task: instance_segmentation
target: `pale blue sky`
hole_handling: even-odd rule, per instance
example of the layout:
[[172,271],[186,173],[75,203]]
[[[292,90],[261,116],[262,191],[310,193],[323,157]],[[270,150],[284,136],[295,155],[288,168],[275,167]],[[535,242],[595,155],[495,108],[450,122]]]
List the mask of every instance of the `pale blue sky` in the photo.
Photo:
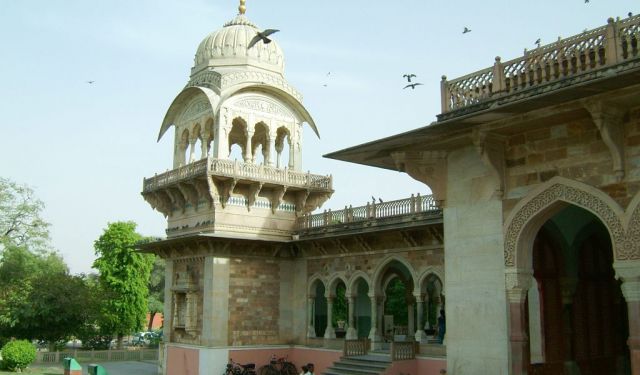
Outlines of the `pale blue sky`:
[[[238,0],[0,0],[0,112],[2,116],[0,139],[0,176],[30,185],[47,206],[43,216],[52,224],[53,245],[60,251],[74,273],[90,271],[94,256],[93,243],[109,221],[135,220],[144,235],[164,236],[165,219],[141,198],[142,178],[172,167],[172,134],[158,143],[154,142],[167,107],[186,83],[197,45],[208,33],[221,27],[237,13]],[[319,174],[333,173],[336,192],[324,209],[364,204],[372,195],[388,200],[403,198],[417,192],[427,193],[429,189],[405,175],[321,158],[322,154],[426,125],[440,112],[440,76],[454,78],[490,66],[498,54],[504,61],[519,56],[525,48],[533,48],[537,37],[545,43],[605,24],[608,17],[640,12],[638,0],[585,0],[386,1],[358,0],[292,1],[247,0],[247,16],[260,27],[281,29],[275,36],[286,54],[286,77],[304,96],[304,102],[318,126],[322,139],[318,140],[307,127],[303,152],[304,169]],[[424,86],[404,91],[403,73],[415,73]],[[465,25],[473,32],[462,35]]]

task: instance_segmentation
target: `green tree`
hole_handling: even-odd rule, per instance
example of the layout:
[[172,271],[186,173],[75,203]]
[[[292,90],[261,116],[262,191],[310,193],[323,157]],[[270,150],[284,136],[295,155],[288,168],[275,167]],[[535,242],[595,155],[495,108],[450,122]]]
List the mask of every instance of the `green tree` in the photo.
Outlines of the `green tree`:
[[104,300],[101,307],[101,314],[100,325],[103,330],[118,335],[118,347],[122,347],[122,340],[124,336],[142,328],[145,322],[147,310],[148,284],[153,261],[153,257],[136,252],[135,246],[143,237],[135,231],[136,226],[135,222],[117,222],[108,224],[102,235],[94,243],[95,252],[98,258],[94,262],[93,267],[99,271],[99,283],[102,290],[108,294],[109,298]]
[[[43,290],[48,287],[55,287],[43,279],[47,277],[67,276],[68,270],[61,257],[57,253],[45,252],[36,255],[24,247],[11,245],[4,250],[0,262],[0,331],[2,336],[30,339],[38,338],[38,335],[45,335],[48,328],[55,331],[56,327],[43,326],[41,331],[30,326],[37,307],[41,301],[37,299],[43,295],[37,295],[39,287]],[[56,306],[50,305],[45,308],[54,310],[67,308],[64,306]],[[57,301],[64,301],[67,297],[63,295]],[[78,308],[69,305],[69,309]],[[61,287],[59,293],[64,292]]]
[[163,312],[164,306],[165,269],[165,260],[159,257],[155,257],[149,280],[149,287],[148,308],[150,316],[149,323],[147,328],[148,332],[152,330],[152,325],[156,314]]
[[21,185],[4,178],[0,178],[0,253],[9,246],[27,247],[32,251],[48,250],[49,240],[48,224],[40,217],[44,206],[43,202],[36,198],[32,189],[24,185]]
[[392,315],[394,316],[394,325],[408,325],[408,309],[406,299],[406,287],[400,278],[396,277],[388,285],[385,292],[386,296],[385,310],[385,314]]

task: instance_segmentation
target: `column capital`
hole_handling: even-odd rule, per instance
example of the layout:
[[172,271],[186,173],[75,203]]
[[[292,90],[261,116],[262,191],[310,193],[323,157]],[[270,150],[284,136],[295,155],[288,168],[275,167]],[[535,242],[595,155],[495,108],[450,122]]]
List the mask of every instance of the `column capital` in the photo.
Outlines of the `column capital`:
[[509,303],[521,303],[525,299],[532,282],[533,274],[531,270],[518,269],[514,268],[505,270],[505,286],[507,297]]

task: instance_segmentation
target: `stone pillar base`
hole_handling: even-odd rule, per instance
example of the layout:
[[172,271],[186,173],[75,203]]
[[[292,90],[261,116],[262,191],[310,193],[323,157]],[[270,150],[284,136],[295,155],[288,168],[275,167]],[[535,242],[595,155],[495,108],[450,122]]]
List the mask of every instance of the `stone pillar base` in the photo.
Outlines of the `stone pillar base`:
[[415,341],[422,343],[426,343],[428,342],[428,338],[427,335],[424,330],[417,330],[415,333],[414,338],[415,336]]
[[324,338],[327,339],[335,339],[336,337],[334,328],[330,326],[328,326],[325,331]]
[[348,327],[345,338],[348,340],[354,340],[358,338],[356,329],[352,327]]
[[307,338],[316,338],[315,327],[311,326],[310,325],[307,329]]

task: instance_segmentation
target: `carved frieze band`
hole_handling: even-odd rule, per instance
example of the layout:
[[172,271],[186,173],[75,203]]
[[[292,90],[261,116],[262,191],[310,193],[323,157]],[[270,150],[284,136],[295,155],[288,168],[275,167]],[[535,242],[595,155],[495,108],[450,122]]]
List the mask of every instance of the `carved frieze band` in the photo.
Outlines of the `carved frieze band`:
[[620,260],[640,259],[639,245],[640,241],[640,209],[635,209],[630,220],[626,231],[618,214],[602,199],[592,194],[574,187],[558,183],[552,185],[523,206],[516,214],[505,233],[504,254],[505,266],[512,267],[516,265],[516,255],[517,243],[525,225],[534,217],[555,202],[561,200],[584,208],[596,214],[608,229],[612,237],[615,259]]

